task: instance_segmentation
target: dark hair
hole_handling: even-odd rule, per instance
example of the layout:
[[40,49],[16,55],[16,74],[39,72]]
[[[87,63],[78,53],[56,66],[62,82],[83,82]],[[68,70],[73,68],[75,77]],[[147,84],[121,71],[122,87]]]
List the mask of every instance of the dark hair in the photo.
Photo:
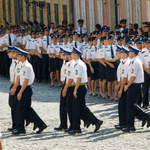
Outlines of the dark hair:
[[131,22],[129,25],[133,25]]
[[134,34],[132,33],[134,32],[133,29],[129,29],[128,33],[129,31],[129,36]]
[[138,24],[136,22],[133,26],[133,27],[136,31],[138,28]]
[[137,30],[140,30],[142,33],[143,36],[144,34],[144,32],[143,32],[142,27]]
[[98,30],[99,28],[100,30],[101,26],[100,24],[96,24],[95,26]]

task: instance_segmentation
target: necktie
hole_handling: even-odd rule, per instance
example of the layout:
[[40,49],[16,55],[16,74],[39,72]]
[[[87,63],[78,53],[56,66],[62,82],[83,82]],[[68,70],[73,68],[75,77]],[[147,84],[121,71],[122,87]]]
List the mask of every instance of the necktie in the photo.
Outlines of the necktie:
[[82,28],[80,28],[80,35],[82,35]]
[[111,47],[111,56],[113,60],[114,58],[114,54],[112,46]]
[[97,47],[95,47],[95,53],[97,51]]
[[47,47],[49,44],[49,37],[47,37]]
[[9,36],[9,45],[12,45],[10,35]]
[[75,42],[75,46],[77,49],[77,42]]

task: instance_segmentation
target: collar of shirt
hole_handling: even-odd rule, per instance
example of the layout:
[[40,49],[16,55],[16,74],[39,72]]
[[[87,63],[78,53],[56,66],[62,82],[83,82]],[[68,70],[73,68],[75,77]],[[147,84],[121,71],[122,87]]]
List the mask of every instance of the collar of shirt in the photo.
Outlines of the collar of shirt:
[[125,62],[129,59],[127,58],[125,59],[124,60],[123,58],[122,63],[125,64]]
[[131,63],[133,64],[135,60],[137,57],[137,56],[131,59]]
[[27,59],[25,62],[23,62],[21,66],[24,67],[28,61]]

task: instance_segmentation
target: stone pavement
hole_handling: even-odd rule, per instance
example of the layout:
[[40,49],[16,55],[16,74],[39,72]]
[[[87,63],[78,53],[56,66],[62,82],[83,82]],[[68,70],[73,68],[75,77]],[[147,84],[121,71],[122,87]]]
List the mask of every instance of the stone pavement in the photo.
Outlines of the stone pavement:
[[55,87],[50,87],[50,84],[42,83],[34,83],[33,88],[34,86],[34,93],[32,99],[32,106],[48,126],[48,127],[44,132],[37,136],[32,129],[34,124],[30,124],[26,129],[27,132],[26,135],[19,135],[21,136],[13,135],[6,129],[11,126],[10,111],[8,104],[8,93],[10,85],[10,82],[4,78],[0,78],[0,130],[3,136],[2,139],[4,150],[149,150],[150,148],[149,144],[150,140],[150,134],[149,129],[141,127],[141,121],[136,120],[135,126],[137,130],[136,132],[128,133],[124,133],[115,129],[114,125],[118,123],[118,113],[117,109],[118,105],[116,102],[112,102],[107,99],[104,100],[99,97],[92,97],[87,95],[87,105],[96,116],[100,119],[104,121],[103,125],[102,125],[100,130],[96,133],[93,132],[95,127],[91,125],[88,129],[83,127],[83,121],[82,124],[82,134],[74,135],[69,135],[61,130],[60,132],[52,130],[59,125],[59,99],[60,95],[59,94],[60,89],[55,81]]

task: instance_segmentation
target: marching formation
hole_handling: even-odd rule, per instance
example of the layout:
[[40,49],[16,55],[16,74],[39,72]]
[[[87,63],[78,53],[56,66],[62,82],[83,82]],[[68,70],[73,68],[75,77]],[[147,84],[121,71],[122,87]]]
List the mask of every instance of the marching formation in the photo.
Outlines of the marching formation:
[[[83,25],[84,20],[78,20],[79,26],[75,31],[74,28],[74,24],[69,24],[67,28],[67,21],[62,22],[63,25],[55,28],[54,23],[46,27],[42,23],[38,24],[37,20],[33,24],[30,20],[27,29],[26,27],[27,23],[24,23],[24,29],[18,29],[18,26],[7,26],[0,31],[0,75],[10,79],[11,84],[9,96],[9,106],[11,107],[12,127],[8,129],[14,134],[18,134],[25,133],[25,127],[32,123],[34,124],[33,130],[40,129],[35,133],[40,133],[48,127],[41,119],[31,106],[32,88],[33,81],[40,82],[50,83],[51,86],[54,86],[54,79],[58,80],[58,86],[61,87],[60,102],[60,125],[53,130],[63,130],[70,134],[82,133],[80,126],[80,121],[84,121],[84,126],[88,128],[91,124],[95,126],[94,132],[98,131],[103,123],[103,121],[95,117],[94,115],[86,105],[86,101],[87,85],[88,87],[91,98],[98,96],[104,99],[107,97],[112,101],[118,102],[119,97],[118,111],[119,117],[119,124],[114,127],[125,132],[135,131],[134,121],[135,117],[142,121],[142,126],[147,125],[147,129],[150,125],[150,116],[141,109],[148,109],[149,103],[148,97],[150,74],[150,47],[149,26],[149,22],[144,22],[142,28],[138,28],[138,24],[130,24],[130,28],[126,28],[126,19],[122,19],[119,25],[116,26],[116,32],[110,31],[108,27],[97,24],[95,26],[95,30],[89,36]],[[100,87],[99,96],[97,93],[97,87]],[[67,124],[67,116],[69,120],[69,127]],[[27,125],[23,125],[25,121]]]

